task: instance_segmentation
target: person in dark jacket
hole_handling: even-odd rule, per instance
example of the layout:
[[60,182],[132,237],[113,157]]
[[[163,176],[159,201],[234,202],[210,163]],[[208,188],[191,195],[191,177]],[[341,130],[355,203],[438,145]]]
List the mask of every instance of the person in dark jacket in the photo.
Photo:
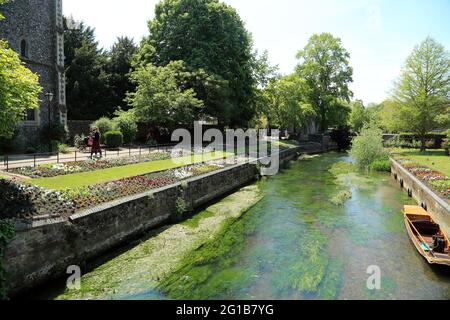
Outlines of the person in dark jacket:
[[99,128],[94,128],[92,134],[92,138],[93,142],[91,150],[91,159],[93,156],[95,152],[95,156],[97,157],[97,154],[100,153],[100,157],[102,157],[102,152],[100,142],[101,134],[98,129]]

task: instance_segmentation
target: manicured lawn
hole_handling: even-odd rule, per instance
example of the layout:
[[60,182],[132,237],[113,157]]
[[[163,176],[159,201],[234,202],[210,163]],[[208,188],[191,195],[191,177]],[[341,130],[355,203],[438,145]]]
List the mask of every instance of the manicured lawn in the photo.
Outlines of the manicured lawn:
[[202,162],[224,158],[228,154],[218,151],[214,153],[207,153],[203,155],[187,156],[174,159],[154,161],[141,163],[119,167],[105,169],[89,172],[80,173],[48,178],[31,179],[31,183],[37,186],[55,190],[74,189],[96,184],[137,176],[160,171],[172,169]]
[[431,150],[421,153],[420,150],[412,149],[395,149],[394,152],[410,159],[420,164],[425,165],[437,171],[441,172],[450,178],[450,157],[444,155],[444,150]]

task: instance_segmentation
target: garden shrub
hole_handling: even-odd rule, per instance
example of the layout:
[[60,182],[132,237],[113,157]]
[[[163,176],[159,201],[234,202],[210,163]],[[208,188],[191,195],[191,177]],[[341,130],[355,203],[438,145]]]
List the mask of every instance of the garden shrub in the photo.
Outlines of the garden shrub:
[[384,156],[386,153],[383,146],[382,130],[374,123],[370,123],[363,128],[358,136],[353,139],[353,144],[351,149],[350,154],[355,161],[358,169],[366,171],[370,171],[370,165],[376,160]]
[[119,148],[123,143],[123,134],[119,131],[109,131],[104,134],[105,141],[108,148]]
[[[443,141],[446,137],[445,133],[441,134],[437,133],[430,133],[425,135],[425,137],[424,137],[428,144],[427,148],[430,149],[438,149],[440,148]],[[419,149],[420,149],[420,138],[417,134],[413,133],[401,133],[399,136],[401,140],[403,140],[413,144],[412,148]]]
[[62,154],[66,154],[70,153],[69,147],[66,144],[60,143],[57,148],[58,152]]
[[91,124],[91,129],[96,128],[98,128],[101,134],[101,143],[105,143],[106,139],[105,135],[107,132],[115,130],[114,125],[114,123],[110,119],[106,117],[103,117],[99,119]]
[[117,117],[113,119],[114,129],[120,131],[123,135],[123,139],[125,144],[133,143],[135,139],[138,132],[138,127],[134,116],[132,112],[119,111],[115,113]]
[[388,158],[384,157],[385,158],[381,158],[377,159],[370,164],[370,170],[372,171],[387,172],[391,172],[391,164]]

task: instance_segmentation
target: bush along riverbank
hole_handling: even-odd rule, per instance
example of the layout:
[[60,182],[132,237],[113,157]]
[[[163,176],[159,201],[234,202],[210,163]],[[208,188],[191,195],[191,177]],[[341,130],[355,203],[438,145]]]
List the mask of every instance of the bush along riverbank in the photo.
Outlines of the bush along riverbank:
[[173,272],[181,268],[204,247],[221,232],[253,206],[261,200],[261,194],[256,184],[244,188],[197,214],[187,221],[164,228],[150,233],[147,238],[133,248],[111,260],[105,264],[84,275],[81,280],[81,290],[67,290],[56,298],[61,300],[70,299],[117,299],[142,295],[141,298],[159,298],[160,282],[166,283]]

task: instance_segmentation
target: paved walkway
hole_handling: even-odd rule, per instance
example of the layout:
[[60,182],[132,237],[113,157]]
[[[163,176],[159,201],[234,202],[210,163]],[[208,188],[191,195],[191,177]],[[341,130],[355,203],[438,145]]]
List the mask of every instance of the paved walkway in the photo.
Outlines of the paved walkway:
[[[5,171],[8,169],[45,164],[64,163],[75,161],[84,161],[90,159],[90,152],[82,152],[78,151],[74,148],[71,148],[69,153],[65,154],[46,154],[24,155],[26,154],[18,155],[9,155],[0,157],[0,169]],[[156,152],[172,150],[172,147],[165,147],[143,148],[133,147],[135,148],[124,148],[114,151],[103,150],[103,157],[108,159],[135,156],[148,154],[151,152]]]

